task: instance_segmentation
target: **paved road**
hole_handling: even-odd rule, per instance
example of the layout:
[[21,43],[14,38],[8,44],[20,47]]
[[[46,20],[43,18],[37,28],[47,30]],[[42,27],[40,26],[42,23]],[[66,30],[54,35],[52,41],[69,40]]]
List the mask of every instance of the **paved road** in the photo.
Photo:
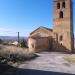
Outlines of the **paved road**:
[[[14,75],[65,75],[74,74],[75,75],[75,64],[71,64],[66,61],[62,58],[64,58],[64,56],[68,56],[70,54],[65,54],[54,52],[43,52],[41,53],[37,53],[38,56],[40,56],[35,59],[30,61],[28,61],[23,64],[19,65],[19,68],[18,66],[19,70],[18,68],[17,71],[14,72]],[[68,74],[63,74],[65,73],[70,73]]]

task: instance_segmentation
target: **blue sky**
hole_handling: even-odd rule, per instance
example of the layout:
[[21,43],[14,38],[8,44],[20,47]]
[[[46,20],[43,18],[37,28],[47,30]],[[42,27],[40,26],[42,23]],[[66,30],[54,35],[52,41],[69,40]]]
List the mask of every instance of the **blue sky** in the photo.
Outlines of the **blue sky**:
[[[53,0],[0,0],[0,35],[4,35],[4,36],[7,36],[8,35],[8,36],[17,36],[17,32],[20,32],[20,34],[21,36],[28,36],[30,32],[31,32],[36,29],[37,27],[39,27],[39,26],[45,26],[45,27],[53,28]],[[75,0],[73,0],[74,5],[73,5],[73,9],[75,9]],[[74,21],[75,21],[75,14],[74,14]],[[75,10],[74,10],[74,13],[75,13]],[[74,25],[75,25],[75,22],[74,22]],[[75,29],[74,32],[75,32]],[[74,28],[75,28],[75,27]]]

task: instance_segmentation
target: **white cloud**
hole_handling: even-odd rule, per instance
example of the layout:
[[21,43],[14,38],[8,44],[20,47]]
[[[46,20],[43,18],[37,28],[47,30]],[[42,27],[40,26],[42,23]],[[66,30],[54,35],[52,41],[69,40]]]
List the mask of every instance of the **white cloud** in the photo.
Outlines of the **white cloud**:
[[0,27],[0,36],[12,36],[16,35],[11,29],[7,28]]
[[4,28],[0,27],[0,31],[3,32],[10,31],[10,29],[6,28]]
[[0,27],[0,36],[17,36],[18,34],[18,30],[20,32],[20,36],[29,36],[29,30],[23,30],[25,29],[19,30],[16,29],[12,30],[14,29]]

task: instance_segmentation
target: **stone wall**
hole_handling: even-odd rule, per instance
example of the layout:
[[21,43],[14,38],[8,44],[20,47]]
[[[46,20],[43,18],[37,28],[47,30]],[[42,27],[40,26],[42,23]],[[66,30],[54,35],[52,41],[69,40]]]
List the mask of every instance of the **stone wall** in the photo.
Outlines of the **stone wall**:
[[[72,51],[74,48],[74,40],[73,27],[73,19],[72,6],[72,0],[64,0],[65,4],[65,8],[62,8],[62,6],[63,0],[58,1],[60,0],[54,0],[54,27],[53,32],[57,34],[58,34],[58,39],[57,40],[58,42],[59,46],[58,45],[57,48],[60,49],[60,51],[62,49],[65,48],[67,50]],[[62,10],[63,14],[63,18],[60,18],[60,14],[59,14]],[[57,3],[60,3],[60,7],[58,10],[57,6]],[[60,41],[60,37],[62,36],[63,37],[62,41]],[[59,47],[60,45],[61,47],[61,43],[62,45],[61,49]],[[63,51],[64,51],[65,50],[63,50]]]
[[[41,38],[29,38],[29,50],[33,51],[38,52],[42,51],[47,50],[50,48],[50,44],[49,39],[48,37],[41,37],[43,38],[39,37]],[[33,47],[33,45],[34,45],[34,46]]]

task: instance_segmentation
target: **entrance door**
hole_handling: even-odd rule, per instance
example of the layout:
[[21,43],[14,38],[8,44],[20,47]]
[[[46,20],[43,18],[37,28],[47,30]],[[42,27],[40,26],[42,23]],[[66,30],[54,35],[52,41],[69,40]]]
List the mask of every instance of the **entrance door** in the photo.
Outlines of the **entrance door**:
[[52,37],[49,41],[49,49],[52,50],[53,45],[53,41]]

